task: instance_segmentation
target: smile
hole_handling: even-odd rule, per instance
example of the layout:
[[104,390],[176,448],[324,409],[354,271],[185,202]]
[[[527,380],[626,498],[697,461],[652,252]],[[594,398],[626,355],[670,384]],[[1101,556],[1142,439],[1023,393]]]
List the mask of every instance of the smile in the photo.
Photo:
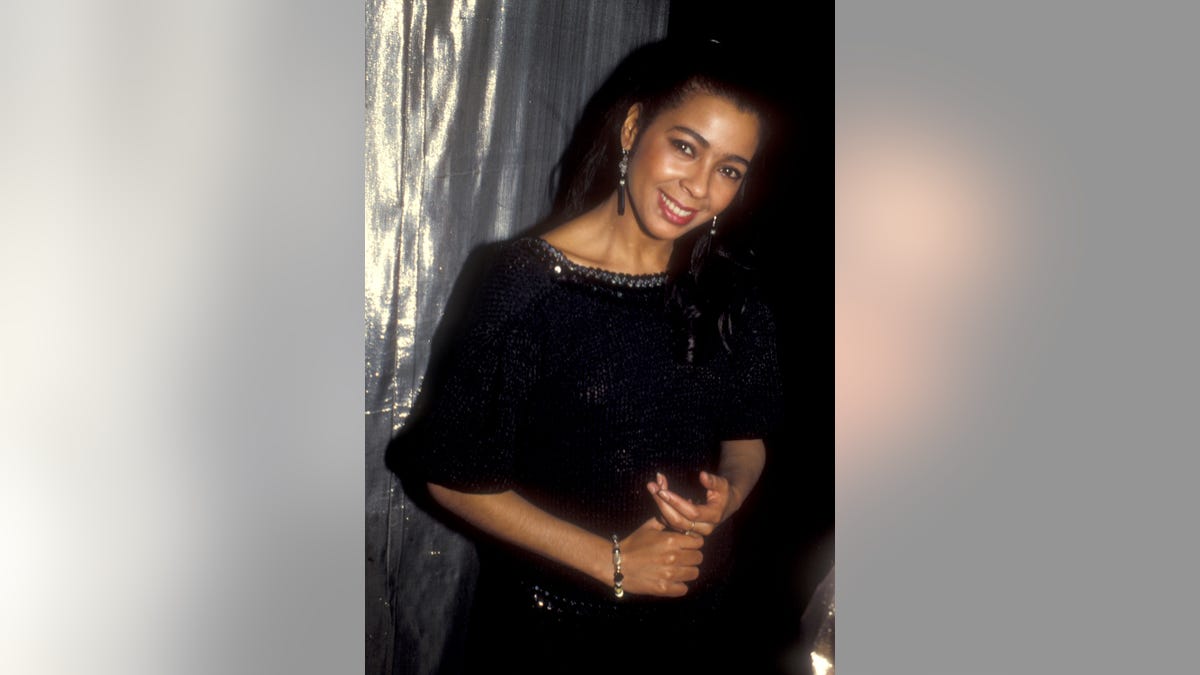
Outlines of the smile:
[[663,192],[659,190],[658,197],[658,201],[662,212],[666,219],[675,224],[681,226],[686,225],[692,218],[697,211],[693,209],[687,209],[682,206],[670,198]]

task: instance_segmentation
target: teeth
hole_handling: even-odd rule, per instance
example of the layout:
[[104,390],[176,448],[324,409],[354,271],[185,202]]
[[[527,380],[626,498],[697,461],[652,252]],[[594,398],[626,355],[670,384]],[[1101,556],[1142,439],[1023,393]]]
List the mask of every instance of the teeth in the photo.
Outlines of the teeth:
[[695,212],[691,210],[684,209],[676,204],[668,197],[664,194],[663,202],[665,205],[668,211],[677,216],[682,218],[686,218]]

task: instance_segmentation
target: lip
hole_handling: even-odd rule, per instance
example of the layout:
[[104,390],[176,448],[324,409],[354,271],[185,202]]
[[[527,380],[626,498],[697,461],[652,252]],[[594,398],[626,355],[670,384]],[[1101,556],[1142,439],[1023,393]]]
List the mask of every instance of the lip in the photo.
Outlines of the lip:
[[697,211],[693,209],[687,209],[660,190],[658,194],[658,199],[660,211],[666,220],[678,226],[685,226],[691,221]]

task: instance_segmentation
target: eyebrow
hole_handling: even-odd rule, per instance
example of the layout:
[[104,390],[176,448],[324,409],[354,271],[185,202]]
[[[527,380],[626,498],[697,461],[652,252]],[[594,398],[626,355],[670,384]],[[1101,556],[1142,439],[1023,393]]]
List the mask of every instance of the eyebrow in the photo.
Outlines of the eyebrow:
[[[700,134],[694,130],[682,125],[676,125],[669,130],[682,132],[693,137],[696,142],[706,149],[711,147],[710,143]],[[740,162],[749,167],[751,163],[747,159],[739,155],[731,154],[726,157],[727,160]]]

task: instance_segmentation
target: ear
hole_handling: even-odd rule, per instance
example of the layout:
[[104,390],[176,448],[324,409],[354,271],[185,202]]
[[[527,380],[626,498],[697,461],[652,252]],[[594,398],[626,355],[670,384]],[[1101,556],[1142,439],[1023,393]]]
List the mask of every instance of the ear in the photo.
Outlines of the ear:
[[635,103],[628,109],[627,114],[621,129],[621,142],[622,148],[628,149],[632,148],[638,133],[638,122],[642,107],[640,103]]

